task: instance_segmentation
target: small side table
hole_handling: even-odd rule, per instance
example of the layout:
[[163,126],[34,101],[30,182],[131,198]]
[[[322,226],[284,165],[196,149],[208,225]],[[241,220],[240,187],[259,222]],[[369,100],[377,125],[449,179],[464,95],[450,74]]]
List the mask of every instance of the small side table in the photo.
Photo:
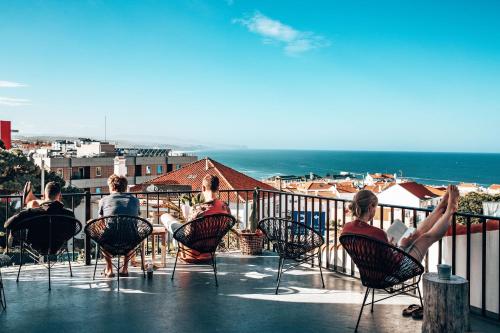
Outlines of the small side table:
[[468,292],[469,288],[469,284],[467,280],[458,276],[452,275],[449,281],[440,279],[437,273],[427,273],[423,275],[423,295],[424,299],[422,332],[428,333],[441,332],[466,332],[470,330],[469,321]]
[[162,267],[166,267],[166,250],[167,236],[167,232],[164,226],[162,225],[153,225],[152,240],[152,259],[153,263],[155,262],[156,258],[156,236],[158,236],[161,243],[160,248],[161,246],[161,263]]

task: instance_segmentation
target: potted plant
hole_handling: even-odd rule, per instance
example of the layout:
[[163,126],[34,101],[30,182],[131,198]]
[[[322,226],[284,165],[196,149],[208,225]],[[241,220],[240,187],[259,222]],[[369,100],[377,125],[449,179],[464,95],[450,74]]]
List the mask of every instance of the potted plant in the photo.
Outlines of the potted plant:
[[257,227],[258,222],[255,213],[255,206],[250,215],[250,229],[243,229],[239,235],[240,241],[240,247],[242,254],[247,255],[258,255],[262,254],[264,237],[262,231],[258,230]]

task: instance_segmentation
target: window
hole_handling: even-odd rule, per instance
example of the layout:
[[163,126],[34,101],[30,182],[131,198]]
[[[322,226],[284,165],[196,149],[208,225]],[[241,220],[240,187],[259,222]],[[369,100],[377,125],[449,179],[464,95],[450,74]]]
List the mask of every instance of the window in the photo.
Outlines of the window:
[[96,167],[96,176],[99,177],[102,175],[102,168],[100,167]]
[[58,168],[56,172],[61,178],[64,178],[64,170],[62,168]]
[[163,166],[161,165],[157,165],[157,174],[159,175],[163,174]]
[[176,170],[178,170],[182,168],[182,166],[183,165],[179,164],[177,165],[176,166]]
[[99,188],[95,188],[95,192],[96,194],[100,194],[101,192],[101,188],[97,187]]
[[147,165],[146,168],[146,175],[150,175],[151,173],[151,166]]

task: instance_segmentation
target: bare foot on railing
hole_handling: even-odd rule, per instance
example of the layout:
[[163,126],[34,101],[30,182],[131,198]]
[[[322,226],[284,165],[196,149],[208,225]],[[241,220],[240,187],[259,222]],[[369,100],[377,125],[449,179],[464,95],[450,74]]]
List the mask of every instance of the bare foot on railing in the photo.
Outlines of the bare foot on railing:
[[444,196],[443,196],[436,209],[440,214],[444,214],[448,205],[449,197],[449,185],[448,188]]
[[448,200],[448,204],[446,210],[446,214],[452,215],[457,212],[458,208],[458,203],[460,195],[458,188],[454,185],[449,185],[448,187],[447,194],[449,194]]

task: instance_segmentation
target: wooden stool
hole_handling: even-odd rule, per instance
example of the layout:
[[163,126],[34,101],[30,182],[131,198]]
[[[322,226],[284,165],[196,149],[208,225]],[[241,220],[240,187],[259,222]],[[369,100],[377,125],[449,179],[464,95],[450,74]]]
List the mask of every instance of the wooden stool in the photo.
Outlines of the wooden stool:
[[156,257],[156,236],[160,237],[161,245],[161,267],[166,267],[166,253],[167,235],[166,228],[162,225],[154,225],[153,227],[153,231],[151,235],[152,237],[152,258],[153,264],[154,264]]
[[461,277],[452,275],[450,280],[443,280],[439,278],[437,273],[427,273],[423,275],[423,293],[424,299],[422,332],[465,332],[470,330],[469,321],[469,312],[468,291],[469,285],[468,281]]

